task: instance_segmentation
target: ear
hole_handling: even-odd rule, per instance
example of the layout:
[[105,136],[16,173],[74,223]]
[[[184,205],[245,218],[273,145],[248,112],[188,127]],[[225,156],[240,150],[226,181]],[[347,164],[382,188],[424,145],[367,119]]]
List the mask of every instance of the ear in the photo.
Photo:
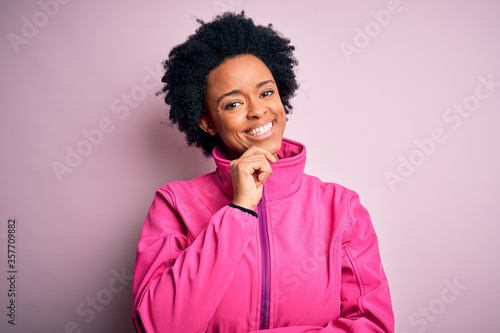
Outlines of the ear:
[[208,134],[212,136],[216,135],[217,133],[212,121],[208,115],[207,114],[203,114],[200,119],[200,120],[199,124],[200,128]]

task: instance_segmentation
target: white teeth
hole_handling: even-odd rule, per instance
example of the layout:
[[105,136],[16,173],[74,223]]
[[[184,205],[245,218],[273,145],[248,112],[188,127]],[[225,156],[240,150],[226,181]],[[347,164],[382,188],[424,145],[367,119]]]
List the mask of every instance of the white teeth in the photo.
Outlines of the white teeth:
[[272,127],[272,122],[268,124],[252,130],[246,133],[252,136],[255,136],[264,134],[268,132]]

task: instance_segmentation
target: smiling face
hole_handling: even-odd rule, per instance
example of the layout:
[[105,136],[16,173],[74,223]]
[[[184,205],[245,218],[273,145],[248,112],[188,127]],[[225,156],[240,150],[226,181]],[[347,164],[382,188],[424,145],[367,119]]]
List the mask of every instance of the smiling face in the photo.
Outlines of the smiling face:
[[230,159],[238,159],[249,147],[256,146],[269,150],[276,158],[280,148],[286,123],[286,114],[272,74],[265,64],[258,58],[252,55],[241,55],[225,61],[209,73],[207,80],[207,89],[205,97],[205,104],[207,111],[200,120],[200,127],[210,135],[219,135],[224,143]]

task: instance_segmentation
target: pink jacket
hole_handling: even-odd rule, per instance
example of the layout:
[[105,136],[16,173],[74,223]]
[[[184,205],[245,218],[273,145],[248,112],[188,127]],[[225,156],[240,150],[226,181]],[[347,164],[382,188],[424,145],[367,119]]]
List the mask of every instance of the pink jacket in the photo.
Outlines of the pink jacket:
[[303,173],[306,159],[304,145],[283,138],[280,160],[272,165],[273,173],[264,185],[264,193],[257,210],[258,217],[230,205],[233,193],[228,161],[218,149],[214,150],[216,171],[192,180],[171,183],[158,190],[145,221],[138,245],[133,287],[134,305],[133,316],[138,332],[193,332],[247,332],[268,329],[272,332],[393,332],[394,322],[388,285],[380,259],[376,237],[368,212],[360,203],[357,194],[336,184],[322,182],[316,178]]

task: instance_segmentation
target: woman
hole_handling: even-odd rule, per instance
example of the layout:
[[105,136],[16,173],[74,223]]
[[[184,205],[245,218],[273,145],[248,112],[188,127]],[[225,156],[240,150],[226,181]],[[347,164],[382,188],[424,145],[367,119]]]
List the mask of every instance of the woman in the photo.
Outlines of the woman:
[[279,332],[393,332],[393,316],[388,286],[381,263],[375,234],[368,214],[354,192],[333,183],[325,183],[304,173],[306,148],[302,144],[283,138],[291,98],[298,86],[293,72],[297,62],[293,55],[294,46],[271,27],[257,26],[243,14],[226,13],[201,26],[186,42],[174,47],[165,63],[164,88],[166,103],[170,105],[170,118],[186,135],[188,143],[200,147],[207,156],[213,155],[217,170],[192,180],[167,184],[157,191],[140,236],[134,276],[134,323],[139,332],[246,332],[264,330]]

